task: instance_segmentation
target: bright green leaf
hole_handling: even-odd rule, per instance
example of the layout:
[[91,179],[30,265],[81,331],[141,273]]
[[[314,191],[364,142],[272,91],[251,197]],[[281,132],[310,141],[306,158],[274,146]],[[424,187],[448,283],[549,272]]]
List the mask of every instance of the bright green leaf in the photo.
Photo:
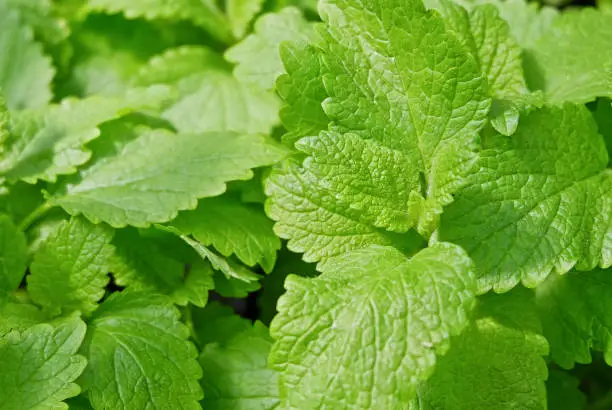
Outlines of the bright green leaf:
[[[490,101],[486,98],[486,84],[477,61],[445,26],[438,14],[426,11],[421,3],[390,0],[365,6],[356,0],[322,1],[320,8],[327,32],[321,30],[322,40],[314,52],[319,57],[322,81],[328,97],[322,103],[332,130],[298,140],[297,148],[309,157],[301,164],[289,164],[269,177],[266,193],[271,197],[267,205],[268,214],[278,222],[274,228],[278,235],[289,240],[289,249],[304,253],[307,261],[314,261],[372,244],[390,244],[385,231],[404,233],[414,226],[427,237],[434,231],[443,206],[453,201],[452,195],[464,182],[464,176],[472,162],[475,139],[485,122]],[[305,105],[293,103],[290,109],[301,108]],[[307,107],[311,107],[311,96],[306,96]]]
[[12,115],[12,137],[7,141],[6,152],[0,159],[0,173],[12,181],[22,179],[32,184],[39,179],[55,182],[57,175],[72,174],[91,157],[91,153],[84,145],[100,136],[99,124],[117,118],[137,110],[157,107],[168,98],[168,88],[160,86],[150,87],[151,88],[132,90],[122,97],[91,97],[83,100],[67,99],[60,104],[37,110],[25,111]]
[[499,292],[508,290],[520,282],[532,288],[553,271],[565,273],[575,266],[582,271],[592,269],[598,265],[609,266],[612,262],[612,173],[606,169],[608,157],[602,137],[598,133],[591,115],[586,108],[567,104],[562,108],[547,108],[525,115],[517,131],[510,139],[502,136],[494,136],[488,139],[466,187],[455,197],[455,202],[448,207],[442,217],[440,239],[458,244],[468,251],[475,263],[482,291],[492,288]]
[[66,192],[55,197],[52,201],[72,214],[83,214],[94,223],[102,221],[116,227],[128,225],[146,227],[152,223],[165,222],[177,217],[178,211],[195,208],[199,198],[219,195],[224,192],[228,181],[252,178],[251,168],[273,164],[284,157],[284,151],[264,138],[231,133],[175,134],[161,130],[143,132],[140,137],[128,143],[120,154],[100,161],[87,170],[80,181],[66,186]]
[[612,97],[612,48],[609,47],[608,40],[612,35],[612,15],[590,8],[585,8],[579,11],[571,11],[564,13],[555,20],[529,53],[528,67],[529,83],[545,92],[547,101],[558,104],[567,101],[577,103],[583,103],[591,101],[598,97]]
[[271,334],[276,341],[270,356],[272,367],[279,372],[280,394],[285,405],[292,408],[385,409],[405,408],[415,396],[418,384],[430,376],[436,365],[436,357],[448,351],[450,335],[459,334],[468,324],[468,315],[473,305],[475,284],[470,261],[465,252],[455,245],[438,243],[409,259],[394,248],[376,246],[356,251],[329,261],[323,274],[311,280],[291,275],[286,280],[287,293],[280,298],[278,305],[279,313],[271,323]]
[[299,9],[288,7],[277,13],[267,14],[259,18],[255,24],[254,32],[242,41],[228,50],[225,55],[227,60],[237,65],[233,73],[243,83],[255,86],[268,90],[274,88],[274,84],[277,77],[285,72],[280,58],[279,45],[285,41],[291,41],[308,40],[313,34],[312,25],[304,19]]
[[439,359],[434,375],[420,388],[418,399],[411,405],[410,410],[431,410],[435,409],[456,410],[468,409],[479,410],[505,410],[511,408],[537,410],[546,410],[546,391],[544,382],[547,377],[547,368],[542,356],[547,354],[547,344],[542,336],[506,327],[489,318],[481,318],[461,334],[452,340],[449,352]]
[[0,340],[0,387],[0,409],[6,410],[21,409],[67,409],[67,405],[61,403],[64,399],[78,395],[80,391],[79,386],[74,382],[86,366],[85,358],[76,354],[85,334],[86,326],[78,317],[74,316],[52,325],[46,324],[36,325],[20,333],[14,331]]
[[612,319],[609,312],[612,307],[612,298],[609,293],[612,288],[612,269],[602,270],[597,269],[589,272],[580,272],[572,271],[564,275],[552,275],[543,284],[536,288],[537,304],[544,330],[544,334],[549,341],[551,349],[551,356],[554,361],[564,368],[571,368],[576,363],[591,363],[591,349],[595,348],[603,351],[606,362],[612,365]]
[[198,402],[203,396],[198,381],[203,373],[196,360],[197,350],[187,339],[190,331],[179,321],[179,313],[165,297],[149,293],[122,292],[112,294],[94,313],[89,324],[83,351],[89,362],[82,379],[93,407],[132,410],[151,408],[175,408],[189,410],[201,409]]
[[51,100],[52,96],[50,85],[55,73],[49,58],[43,54],[42,46],[33,39],[34,34],[31,28],[24,24],[24,20],[17,8],[11,8],[4,4],[0,4],[0,51],[0,88],[6,99],[9,109],[14,110],[43,107]]
[[239,39],[244,36],[252,19],[260,12],[264,2],[264,0],[226,0],[226,11],[234,37]]
[[104,288],[109,280],[110,260],[114,249],[110,245],[113,235],[113,230],[105,225],[94,225],[83,218],[77,217],[67,222],[61,223],[55,232],[48,237],[35,255],[30,268],[31,273],[28,277],[28,290],[34,302],[53,312],[80,310],[84,313],[88,313],[96,309],[97,303],[104,294]]
[[254,326],[243,332],[237,334],[229,340],[222,344],[214,343],[205,346],[200,355],[199,361],[203,370],[203,377],[201,382],[205,396],[202,404],[205,409],[214,410],[271,410],[277,408],[279,400],[278,396],[277,375],[274,371],[267,368],[267,357],[273,341],[268,334],[268,329],[257,321]]
[[233,253],[245,264],[252,267],[259,263],[266,272],[272,271],[276,258],[276,252],[281,247],[280,239],[276,237],[272,229],[272,223],[257,206],[242,203],[236,198],[229,196],[222,196],[199,201],[198,206],[195,210],[181,213],[172,224],[185,234],[191,235],[205,246],[214,245],[215,249],[228,258]]

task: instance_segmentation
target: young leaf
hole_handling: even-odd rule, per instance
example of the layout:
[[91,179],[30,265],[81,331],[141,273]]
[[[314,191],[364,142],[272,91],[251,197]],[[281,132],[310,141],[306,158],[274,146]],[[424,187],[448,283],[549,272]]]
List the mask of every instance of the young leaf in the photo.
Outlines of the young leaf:
[[78,310],[84,313],[89,313],[96,309],[97,303],[104,294],[104,288],[109,281],[110,259],[114,250],[110,243],[113,237],[113,230],[106,225],[94,225],[81,217],[76,217],[68,221],[61,223],[55,232],[47,238],[35,255],[30,268],[31,273],[28,277],[28,291],[33,301],[50,311],[56,313]]
[[612,269],[603,270],[598,269],[588,272],[580,272],[572,271],[564,275],[552,275],[536,289],[536,299],[545,335],[550,344],[552,358],[556,363],[565,368],[571,368],[576,363],[591,363],[591,348],[603,350],[605,359],[608,364],[612,364],[612,334],[609,329],[612,328],[612,319],[608,313],[612,307],[612,298],[609,293],[612,288]]
[[4,338],[8,333],[15,331],[22,332],[35,325],[45,322],[48,318],[38,307],[26,301],[18,301],[10,300],[0,306],[0,339]]
[[149,293],[122,292],[111,295],[94,313],[89,324],[83,350],[88,360],[88,365],[82,377],[83,385],[94,408],[144,409],[149,408],[178,408],[188,410],[200,409],[198,402],[203,396],[198,380],[203,373],[196,360],[197,354],[195,347],[186,340],[190,331],[179,321],[179,313],[165,297]]
[[81,389],[74,382],[86,366],[85,358],[76,354],[83,340],[86,329],[85,324],[76,315],[52,325],[46,324],[36,325],[22,332],[13,332],[0,339],[0,384],[0,406],[4,409],[67,409],[66,405],[62,403],[64,399],[78,395]]
[[33,184],[39,179],[54,182],[57,176],[75,173],[78,167],[89,160],[91,153],[84,145],[100,136],[99,124],[117,118],[137,110],[157,107],[168,98],[168,87],[156,86],[151,88],[130,90],[127,94],[121,97],[91,97],[83,100],[67,99],[58,105],[52,105],[40,110],[23,111],[12,116],[12,135],[6,143],[6,153],[0,157],[0,175],[4,175],[9,181],[24,180]]
[[146,227],[153,223],[162,223],[173,219],[182,210],[196,208],[198,198],[214,196],[224,193],[227,181],[252,178],[251,168],[272,164],[283,158],[284,151],[266,139],[255,136],[238,135],[234,133],[174,134],[162,130],[146,131],[138,138],[128,143],[120,154],[100,161],[87,170],[80,181],[67,186],[65,193],[60,193],[52,199],[53,203],[61,206],[71,214],[83,214],[94,223],[102,221],[116,227],[131,226]]
[[439,15],[426,11],[420,2],[391,0],[365,6],[356,0],[322,1],[320,8],[327,32],[322,32],[323,39],[315,51],[321,63],[322,81],[329,97],[322,103],[332,130],[299,140],[297,148],[309,157],[300,165],[288,164],[285,169],[271,174],[267,187],[269,215],[278,222],[275,228],[278,235],[288,239],[290,250],[305,252],[308,262],[372,244],[388,244],[383,231],[406,232],[413,226],[428,237],[435,229],[442,206],[452,202],[452,193],[460,187],[473,158],[474,139],[485,122],[490,101],[485,96],[486,84],[477,62],[445,27]]
[[267,368],[267,357],[273,342],[268,334],[268,329],[257,321],[255,325],[240,333],[224,343],[214,343],[206,345],[200,355],[199,361],[203,370],[203,377],[201,381],[205,397],[202,403],[204,408],[210,410],[245,410],[249,409],[270,410],[277,408],[279,401],[278,394],[277,373]]
[[10,110],[20,110],[26,108],[37,108],[45,106],[52,98],[50,85],[55,72],[48,57],[44,55],[41,45],[33,40],[33,30],[25,24],[18,9],[9,7],[3,3],[0,7],[0,52],[0,87]]
[[200,200],[196,209],[192,211],[182,212],[172,224],[185,234],[191,235],[205,246],[213,245],[222,255],[228,257],[233,253],[245,264],[252,267],[259,263],[266,272],[272,271],[276,258],[276,252],[281,247],[280,239],[276,237],[272,229],[272,223],[258,207],[242,203],[237,199],[228,195]]
[[287,7],[277,13],[267,14],[259,18],[255,24],[254,33],[250,35],[241,42],[229,49],[225,54],[227,60],[237,65],[233,73],[241,82],[267,90],[274,88],[274,84],[277,77],[284,73],[279,51],[279,45],[286,41],[308,40],[314,33],[311,24],[304,19],[300,10],[292,7]]
[[442,217],[440,239],[456,243],[466,249],[475,263],[482,290],[493,289],[498,292],[507,291],[520,282],[533,288],[553,270],[563,274],[575,266],[581,270],[593,269],[596,265],[609,266],[612,262],[612,173],[606,169],[608,158],[604,143],[588,110],[582,106],[566,104],[563,108],[548,107],[524,116],[516,133],[510,138],[495,136],[487,140],[467,186],[456,196],[455,202],[446,209]]
[[11,293],[18,288],[26,271],[26,264],[28,260],[27,245],[24,233],[18,229],[7,215],[0,214],[0,308],[4,304]]
[[286,280],[287,293],[278,302],[279,315],[271,322],[271,335],[276,340],[270,356],[271,365],[279,372],[280,394],[284,404],[293,408],[376,409],[405,408],[415,396],[418,384],[433,373],[437,355],[442,355],[449,349],[449,336],[459,334],[468,324],[468,315],[473,305],[475,283],[471,268],[471,262],[463,250],[452,244],[438,243],[409,259],[393,248],[376,246],[356,251],[329,261],[323,274],[311,280],[291,275]]
[[555,21],[535,45],[530,54],[528,77],[531,83],[545,92],[547,100],[557,104],[567,101],[577,103],[583,103],[591,101],[598,97],[612,97],[612,50],[608,45],[607,40],[612,34],[612,15],[590,8],[584,8],[583,10],[564,13]]

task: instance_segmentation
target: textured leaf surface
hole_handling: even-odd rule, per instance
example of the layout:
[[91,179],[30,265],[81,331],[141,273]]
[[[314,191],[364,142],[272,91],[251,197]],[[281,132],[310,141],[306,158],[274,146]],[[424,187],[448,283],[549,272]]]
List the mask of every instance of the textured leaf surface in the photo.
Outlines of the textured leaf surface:
[[279,315],[272,321],[271,334],[276,341],[270,356],[272,367],[280,373],[280,393],[285,405],[292,408],[387,409],[406,407],[416,393],[417,385],[431,374],[436,362],[436,354],[443,354],[448,349],[450,335],[457,334],[466,327],[473,300],[474,281],[471,270],[471,261],[461,249],[453,245],[438,243],[409,259],[395,249],[387,247],[370,247],[331,260],[321,276],[312,280],[290,275],[285,282],[287,292],[278,302]]
[[201,382],[205,396],[202,404],[204,408],[212,410],[269,410],[277,408],[278,400],[277,373],[267,367],[267,357],[273,342],[268,334],[268,329],[257,321],[254,326],[238,334],[223,344],[213,343],[206,346],[200,355],[199,361],[203,369],[203,377]]
[[284,151],[262,137],[241,135],[230,133],[180,134],[176,135],[166,131],[158,130],[141,133],[140,137],[127,144],[119,155],[100,161],[87,170],[80,181],[67,186],[65,193],[56,197],[53,201],[72,214],[83,214],[94,223],[103,221],[115,227],[130,225],[144,227],[157,222],[165,222],[174,218],[180,210],[196,208],[198,198],[220,195],[224,192],[228,181],[252,178],[251,168],[275,163],[284,156]]
[[516,129],[518,122],[519,109],[528,105],[531,99],[525,81],[522,68],[521,49],[510,33],[510,29],[507,23],[499,17],[497,9],[491,5],[483,5],[475,7],[468,13],[465,9],[458,4],[448,0],[430,0],[426,4],[431,6],[442,14],[449,29],[455,32],[464,45],[471,51],[479,63],[483,72],[487,76],[489,94],[494,100],[490,116],[493,127],[504,135],[512,135]]
[[107,275],[110,269],[109,263],[114,250],[110,243],[113,236],[113,230],[105,225],[94,225],[81,217],[76,217],[67,222],[61,223],[53,234],[46,239],[34,257],[30,269],[31,273],[28,277],[28,291],[34,302],[54,312],[79,310],[84,313],[88,313],[96,309],[97,303],[104,294],[104,288],[109,280]]
[[291,7],[287,7],[277,13],[266,14],[258,19],[255,25],[254,33],[250,35],[241,42],[228,50],[225,55],[228,61],[237,64],[234,74],[241,82],[259,87],[266,90],[274,88],[274,84],[277,77],[285,72],[284,70],[279,51],[279,46],[282,42],[291,41],[307,40],[313,34],[312,25],[304,19],[299,9]]
[[184,305],[190,302],[198,306],[204,306],[208,298],[208,291],[214,287],[211,269],[205,265],[194,264],[188,274],[186,273],[184,262],[171,257],[164,253],[162,248],[163,244],[138,234],[135,230],[125,229],[118,232],[113,242],[116,248],[115,256],[112,262],[112,272],[117,284],[134,290],[139,290],[169,295],[175,303]]
[[515,135],[510,139],[500,136],[487,140],[487,149],[483,150],[467,186],[455,197],[455,202],[446,209],[442,218],[440,239],[460,244],[475,261],[482,289],[508,290],[521,281],[530,288],[541,282],[551,271],[566,272],[575,265],[581,270],[593,269],[596,265],[609,266],[612,261],[612,173],[606,169],[608,158],[604,143],[589,112],[583,107],[568,104],[561,108],[546,108],[532,113],[524,117]]
[[602,350],[607,363],[612,365],[612,320],[609,313],[612,308],[612,298],[609,293],[612,288],[612,269],[603,270],[597,269],[589,272],[580,272],[572,271],[564,275],[552,275],[549,279],[536,289],[538,310],[543,324],[544,334],[549,341],[551,349],[551,356],[554,361],[564,368],[571,368],[576,363],[591,363],[591,348]]
[[201,200],[196,210],[181,213],[172,224],[184,233],[193,236],[205,246],[213,245],[222,255],[227,257],[234,253],[243,263],[249,266],[260,264],[266,272],[270,272],[274,266],[277,250],[281,247],[280,239],[276,237],[272,229],[272,222],[263,214],[262,210],[258,207],[242,203],[236,198],[229,196],[223,196]]
[[406,232],[414,225],[427,236],[435,229],[442,206],[452,201],[451,193],[463,183],[463,175],[471,161],[474,138],[484,124],[489,102],[485,97],[486,85],[477,62],[445,28],[442,20],[418,3],[391,0],[365,6],[354,0],[321,2],[320,8],[326,27],[318,53],[322,79],[327,95],[322,107],[331,122],[332,130],[299,140],[297,148],[309,156],[302,165],[290,164],[270,177],[267,189],[269,197],[268,212],[277,222],[276,233],[289,240],[289,249],[306,253],[307,260],[312,261],[372,243],[389,244],[380,230]]
[[7,102],[9,109],[16,110],[27,108],[38,108],[47,104],[52,96],[50,85],[55,72],[48,57],[43,54],[42,46],[33,39],[34,34],[31,28],[25,25],[19,10],[15,8],[10,8],[4,4],[0,4],[0,49],[0,87]]
[[79,386],[74,382],[86,366],[85,358],[76,354],[85,334],[86,326],[79,318],[73,317],[53,325],[45,324],[36,325],[21,333],[15,332],[9,334],[0,341],[0,385],[0,409],[68,409],[67,405],[61,403],[64,399],[78,395],[80,391]]
[[470,409],[479,410],[519,408],[524,409],[547,409],[545,383],[547,376],[546,364],[542,357],[548,353],[546,341],[542,336],[506,327],[490,318],[483,318],[478,320],[460,335],[452,340],[449,352],[439,360],[433,375],[420,389],[418,397],[410,408],[428,410],[438,409],[453,410]]
[[22,179],[31,183],[39,179],[55,182],[57,176],[76,173],[76,167],[83,164],[89,160],[91,153],[84,145],[98,137],[100,133],[98,126],[102,123],[141,109],[158,107],[168,96],[168,88],[160,86],[144,89],[132,90],[121,98],[91,97],[83,100],[67,99],[58,105],[52,105],[40,110],[23,111],[12,116],[12,137],[6,142],[6,154],[0,157],[0,174],[4,174],[9,180]]
[[548,100],[555,103],[560,103],[567,101],[578,103],[583,103],[593,100],[597,97],[612,97],[612,50],[609,46],[608,40],[612,35],[612,15],[586,7],[584,10],[565,13],[555,20],[551,26],[535,45],[532,51],[532,66],[530,76],[532,82],[544,91]]
[[13,331],[22,332],[35,325],[43,322],[47,320],[47,316],[36,306],[28,302],[10,300],[0,307],[0,338],[4,338],[9,333]]
[[0,308],[6,300],[9,294],[16,290],[21,282],[26,270],[26,264],[28,259],[27,246],[25,235],[16,227],[7,215],[0,214]]
[[179,320],[179,313],[166,298],[150,293],[121,292],[112,294],[96,311],[89,324],[83,351],[89,362],[82,379],[94,408],[130,409],[161,408],[186,409],[201,409],[197,402],[203,397],[198,381],[201,376],[201,369],[196,361],[197,353],[195,347],[186,340],[190,332]]

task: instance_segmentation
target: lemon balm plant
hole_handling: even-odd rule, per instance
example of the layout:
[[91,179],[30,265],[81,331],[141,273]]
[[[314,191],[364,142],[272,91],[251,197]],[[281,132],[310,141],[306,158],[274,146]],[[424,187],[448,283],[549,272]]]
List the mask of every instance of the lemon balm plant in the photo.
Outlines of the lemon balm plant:
[[[448,0],[195,1],[47,0],[0,0],[0,409],[561,409],[606,408],[611,400],[609,377],[612,293],[612,176],[608,152],[612,142],[612,18],[605,7],[559,10],[517,0],[461,2]],[[243,317],[210,297],[226,300],[259,300]]]

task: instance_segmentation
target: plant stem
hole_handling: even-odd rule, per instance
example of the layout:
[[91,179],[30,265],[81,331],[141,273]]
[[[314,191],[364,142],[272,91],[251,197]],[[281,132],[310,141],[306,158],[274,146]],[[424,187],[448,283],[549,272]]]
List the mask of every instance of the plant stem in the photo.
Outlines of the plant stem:
[[21,231],[25,231],[37,220],[49,211],[54,206],[51,202],[47,201],[39,206],[35,209],[28,215],[21,222],[18,227]]

